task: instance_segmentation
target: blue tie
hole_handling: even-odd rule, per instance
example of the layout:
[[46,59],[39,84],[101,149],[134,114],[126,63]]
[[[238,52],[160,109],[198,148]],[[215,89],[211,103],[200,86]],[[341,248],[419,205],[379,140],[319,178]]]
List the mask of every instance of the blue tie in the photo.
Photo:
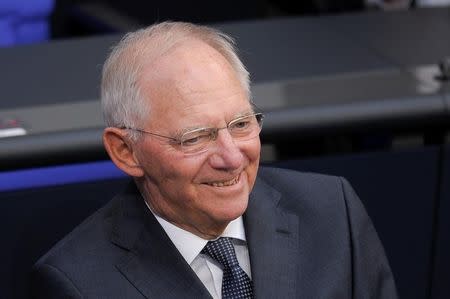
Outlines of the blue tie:
[[214,241],[209,241],[202,251],[202,253],[207,254],[223,266],[222,299],[236,299],[253,298],[252,283],[250,279],[239,265],[232,242],[229,238],[222,237]]

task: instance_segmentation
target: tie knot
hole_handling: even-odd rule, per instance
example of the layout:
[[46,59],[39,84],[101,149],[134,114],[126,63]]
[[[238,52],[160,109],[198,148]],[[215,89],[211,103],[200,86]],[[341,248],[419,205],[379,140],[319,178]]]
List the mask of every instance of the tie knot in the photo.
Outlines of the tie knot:
[[238,260],[237,260],[234,248],[230,238],[222,237],[214,241],[209,241],[202,251],[202,253],[205,253],[218,262],[225,268],[231,268],[234,266],[238,265]]

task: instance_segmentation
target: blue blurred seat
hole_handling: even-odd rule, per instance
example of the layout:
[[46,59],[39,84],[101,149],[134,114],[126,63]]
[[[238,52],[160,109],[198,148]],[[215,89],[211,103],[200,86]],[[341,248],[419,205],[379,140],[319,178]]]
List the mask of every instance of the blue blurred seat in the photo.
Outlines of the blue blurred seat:
[[52,11],[54,4],[54,0],[0,0],[0,46],[10,46],[20,44],[27,44],[47,40],[50,34],[48,18]]

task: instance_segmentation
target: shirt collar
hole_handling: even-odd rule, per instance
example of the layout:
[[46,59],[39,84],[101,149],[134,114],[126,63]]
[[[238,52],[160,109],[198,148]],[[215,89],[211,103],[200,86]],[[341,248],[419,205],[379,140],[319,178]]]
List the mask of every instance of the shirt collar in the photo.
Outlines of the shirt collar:
[[[206,240],[167,221],[153,212],[145,200],[146,205],[156,218],[164,230],[188,264],[191,264],[193,261],[200,253],[209,240]],[[245,242],[246,240],[242,215],[236,219],[230,222],[220,237],[228,237],[240,240]]]

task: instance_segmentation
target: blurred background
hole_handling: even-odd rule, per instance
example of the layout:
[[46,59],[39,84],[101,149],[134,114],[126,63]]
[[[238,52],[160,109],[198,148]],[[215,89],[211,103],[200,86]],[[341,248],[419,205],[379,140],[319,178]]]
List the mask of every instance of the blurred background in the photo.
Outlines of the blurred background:
[[349,0],[341,1],[319,0],[298,1],[280,0],[265,0],[261,1],[253,0],[238,1],[234,0],[213,2],[204,0],[184,1],[171,0],[167,1],[123,0],[2,0],[0,7],[0,46],[9,46],[80,36],[96,35],[130,30],[164,20],[186,21],[207,24],[244,20],[268,19],[289,16],[322,16],[356,12],[373,11],[396,11],[435,7],[449,7],[450,0]]
[[129,180],[108,160],[100,139],[104,127],[98,98],[101,68],[111,46],[118,42],[124,33],[159,21],[170,20],[190,21],[217,27],[235,38],[242,59],[251,73],[253,100],[266,115],[262,134],[262,164],[339,175],[349,179],[368,210],[383,243],[393,271],[401,298],[450,298],[450,117],[450,0],[354,0],[342,1],[320,0],[303,1],[275,0],[179,1],[108,0],[100,1],[66,0],[0,0],[0,232],[5,242],[0,251],[4,263],[0,270],[0,298],[28,298],[28,274],[35,261],[63,236],[120,190]]

